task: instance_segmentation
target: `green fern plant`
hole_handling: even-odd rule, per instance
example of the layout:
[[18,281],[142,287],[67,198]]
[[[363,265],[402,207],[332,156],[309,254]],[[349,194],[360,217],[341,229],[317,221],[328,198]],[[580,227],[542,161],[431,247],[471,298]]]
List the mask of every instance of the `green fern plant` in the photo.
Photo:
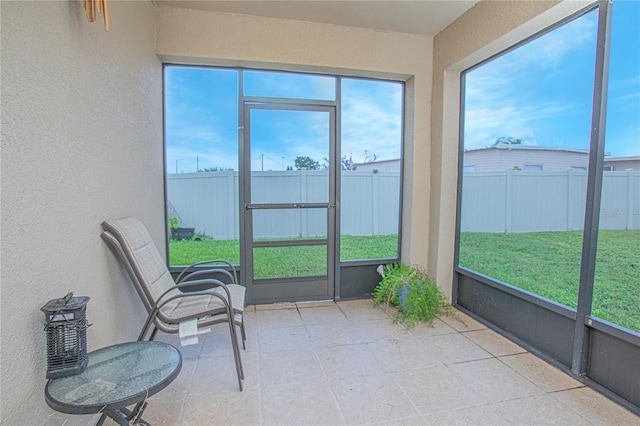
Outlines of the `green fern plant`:
[[384,266],[382,279],[374,291],[373,296],[374,303],[378,305],[382,304],[394,306],[398,308],[394,321],[402,323],[409,327],[414,326],[417,322],[422,321],[432,325],[435,318],[439,315],[453,315],[453,310],[442,290],[431,280],[425,270],[419,266],[396,263]]

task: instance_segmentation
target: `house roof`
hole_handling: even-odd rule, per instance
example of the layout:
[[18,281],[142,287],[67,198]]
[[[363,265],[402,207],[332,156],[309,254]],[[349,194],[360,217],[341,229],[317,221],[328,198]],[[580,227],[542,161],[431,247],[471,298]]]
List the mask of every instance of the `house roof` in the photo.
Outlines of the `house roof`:
[[354,163],[355,166],[360,165],[367,164],[371,165],[376,164],[381,164],[398,162],[401,160],[399,159],[391,159],[387,160],[381,160],[366,162],[358,163]]
[[483,151],[490,150],[509,150],[532,151],[550,151],[569,152],[585,154],[589,154],[589,150],[581,149],[568,148],[556,147],[548,147],[532,145],[517,145],[501,144],[493,146],[475,149],[465,150],[465,152]]
[[629,161],[640,161],[640,156],[629,156],[627,157],[610,157],[605,160],[608,162]]

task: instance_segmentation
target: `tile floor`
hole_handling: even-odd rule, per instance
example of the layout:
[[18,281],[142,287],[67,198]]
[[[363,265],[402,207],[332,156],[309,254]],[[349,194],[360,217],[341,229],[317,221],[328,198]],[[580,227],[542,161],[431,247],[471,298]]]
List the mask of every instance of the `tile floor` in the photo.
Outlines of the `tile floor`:
[[[239,393],[227,328],[220,326],[202,336],[199,344],[182,348],[184,362],[181,374],[169,387],[150,399],[144,418],[154,425],[357,425],[363,424],[416,425],[500,425],[505,424],[640,425],[640,418],[578,382],[460,312],[456,316],[437,319],[433,327],[419,325],[409,330],[393,323],[390,315],[369,300],[356,301],[292,304],[248,307],[245,316],[248,337],[246,350],[242,353],[245,372],[244,391]],[[162,335],[156,339],[180,346],[175,335]]]

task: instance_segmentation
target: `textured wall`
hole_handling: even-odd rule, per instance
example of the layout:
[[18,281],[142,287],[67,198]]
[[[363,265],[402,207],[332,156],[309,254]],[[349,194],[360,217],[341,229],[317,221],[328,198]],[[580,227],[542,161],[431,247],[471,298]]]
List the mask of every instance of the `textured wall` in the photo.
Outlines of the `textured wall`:
[[23,2],[1,1],[2,51],[1,85],[2,131],[1,206],[2,212],[1,281],[1,423],[7,425],[30,424],[63,424],[65,415],[55,413],[46,406],[43,396],[46,365],[42,307],[48,300],[62,296],[70,291],[91,297],[87,313],[92,326],[88,331],[88,350],[135,338],[143,320],[140,303],[123,277],[120,267],[99,237],[101,220],[128,215],[137,215],[147,222],[160,245],[164,236],[162,117],[162,88],[161,65],[154,51],[154,15],[152,2],[111,2],[111,29],[106,33],[99,14],[97,22],[87,23],[81,1]]
[[157,11],[157,52],[165,61],[190,63],[226,65],[332,73],[345,75],[379,77],[406,81],[405,166],[403,234],[403,261],[425,265],[428,256],[429,190],[429,157],[432,41],[430,37],[296,21],[159,7]]
[[455,239],[455,214],[456,208],[458,153],[459,146],[460,72],[511,46],[584,7],[590,2],[569,0],[565,1],[508,1],[482,0],[434,38],[433,77],[431,131],[431,180],[432,186],[428,269],[442,288],[450,295],[453,275],[452,269]]

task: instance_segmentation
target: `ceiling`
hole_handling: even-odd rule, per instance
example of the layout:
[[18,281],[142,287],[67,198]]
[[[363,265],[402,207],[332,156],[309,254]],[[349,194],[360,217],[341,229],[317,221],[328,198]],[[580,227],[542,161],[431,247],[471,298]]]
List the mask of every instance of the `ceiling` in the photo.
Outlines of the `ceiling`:
[[422,0],[404,1],[400,0],[380,1],[359,0],[343,1],[324,1],[312,0],[278,1],[265,0],[255,1],[235,0],[231,1],[163,0],[153,0],[156,5],[267,17],[288,19],[398,32],[434,36],[476,4],[480,0]]

